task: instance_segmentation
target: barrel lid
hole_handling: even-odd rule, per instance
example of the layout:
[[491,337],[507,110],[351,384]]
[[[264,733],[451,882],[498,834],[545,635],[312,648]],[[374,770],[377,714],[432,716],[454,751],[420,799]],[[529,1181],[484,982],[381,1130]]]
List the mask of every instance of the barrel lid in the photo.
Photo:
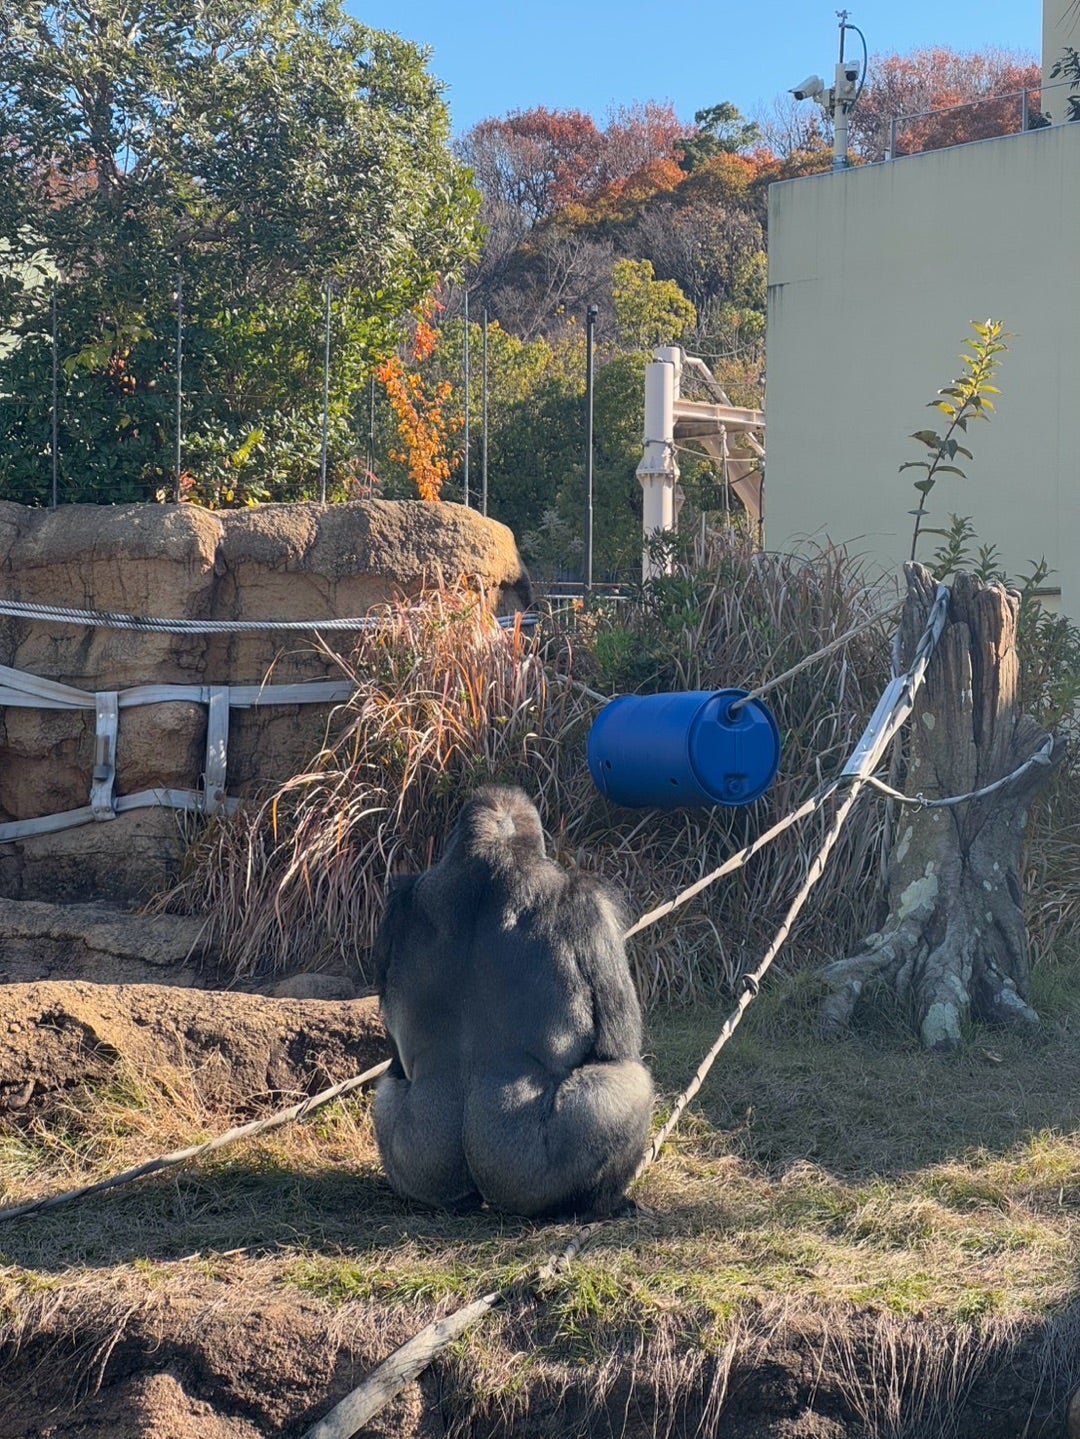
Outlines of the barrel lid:
[[697,712],[691,724],[687,738],[688,753],[694,774],[702,788],[712,795],[717,803],[728,805],[746,805],[759,798],[770,786],[778,770],[781,750],[779,731],[773,716],[760,701],[752,699],[733,710],[734,701],[745,698],[747,691],[739,689],[725,689],[713,693]]

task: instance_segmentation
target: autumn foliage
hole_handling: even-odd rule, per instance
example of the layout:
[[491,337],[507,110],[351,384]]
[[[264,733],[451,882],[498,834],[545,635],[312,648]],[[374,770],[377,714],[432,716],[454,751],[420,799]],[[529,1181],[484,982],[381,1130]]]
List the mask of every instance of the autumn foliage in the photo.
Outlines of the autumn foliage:
[[438,343],[438,333],[431,323],[429,312],[417,315],[408,351],[408,363],[399,355],[393,355],[376,369],[376,377],[383,386],[397,423],[400,447],[390,451],[390,458],[405,466],[421,500],[437,501],[451,471],[451,438],[460,425],[459,419],[447,412],[453,388],[448,380],[439,381],[429,390],[418,368],[433,355]]
[[867,159],[880,161],[889,145],[891,121],[896,120],[896,153],[909,154],[959,145],[1020,130],[1023,110],[1021,92],[1028,92],[1033,110],[1037,106],[1041,75],[1038,64],[1006,51],[991,49],[978,53],[962,53],[934,46],[902,55],[872,57],[866,87],[851,117],[852,146]]

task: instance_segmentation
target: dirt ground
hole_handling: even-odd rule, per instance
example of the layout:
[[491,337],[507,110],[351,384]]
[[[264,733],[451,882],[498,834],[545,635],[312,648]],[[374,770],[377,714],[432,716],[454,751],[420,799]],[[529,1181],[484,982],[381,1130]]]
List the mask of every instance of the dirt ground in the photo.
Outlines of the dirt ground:
[[40,1107],[78,1084],[103,1083],[120,1074],[168,1067],[191,1075],[196,1097],[206,1102],[230,1094],[235,1109],[256,1108],[277,1097],[283,1104],[363,1071],[386,1057],[385,1042],[374,998],[340,1001],[303,1000],[145,984],[118,985],[48,981],[39,983],[6,985],[0,992],[0,1111]]

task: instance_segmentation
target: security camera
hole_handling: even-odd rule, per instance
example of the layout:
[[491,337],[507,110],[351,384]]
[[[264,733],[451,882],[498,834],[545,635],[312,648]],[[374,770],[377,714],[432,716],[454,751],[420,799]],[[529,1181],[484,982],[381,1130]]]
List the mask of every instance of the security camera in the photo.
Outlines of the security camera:
[[825,89],[824,81],[816,74],[812,74],[798,85],[789,91],[797,101],[819,96]]
[[836,97],[844,101],[853,101],[858,93],[859,65],[849,62],[840,62],[836,67],[835,83],[836,89]]

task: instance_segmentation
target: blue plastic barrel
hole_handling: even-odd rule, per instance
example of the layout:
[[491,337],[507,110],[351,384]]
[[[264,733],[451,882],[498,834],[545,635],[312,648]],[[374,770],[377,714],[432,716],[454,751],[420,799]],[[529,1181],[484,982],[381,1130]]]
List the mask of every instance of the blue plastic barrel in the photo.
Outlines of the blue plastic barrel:
[[744,689],[622,696],[607,704],[593,723],[587,746],[589,769],[600,792],[620,806],[666,808],[748,804],[760,797],[774,780],[780,760],[780,734],[770,711],[758,700],[749,700],[733,712],[733,702],[746,696]]

